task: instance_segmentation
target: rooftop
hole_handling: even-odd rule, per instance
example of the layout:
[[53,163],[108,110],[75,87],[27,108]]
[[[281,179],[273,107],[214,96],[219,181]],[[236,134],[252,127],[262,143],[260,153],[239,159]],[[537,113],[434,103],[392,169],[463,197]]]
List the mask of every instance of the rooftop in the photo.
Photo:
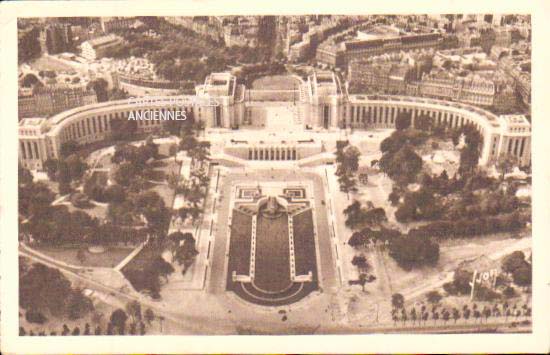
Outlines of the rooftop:
[[199,89],[199,94],[204,94],[214,96],[234,96],[236,87],[236,78],[230,73],[225,72],[223,73],[212,73],[206,77],[204,85]]
[[311,84],[311,88],[314,94],[321,96],[332,95],[336,95],[341,93],[341,89],[340,84],[338,79],[333,72],[315,71],[308,79]]
[[401,31],[397,27],[381,25],[370,29],[366,31],[358,31],[356,38],[359,40],[371,40],[387,38],[394,38],[399,37]]
[[48,120],[44,118],[24,118],[20,121],[19,122],[19,126],[22,127],[36,127],[40,126],[46,122]]
[[93,47],[97,47],[107,45],[114,42],[122,40],[121,39],[121,38],[113,34],[108,35],[96,38],[95,38],[85,42],[86,43]]
[[508,125],[526,125],[530,126],[530,124],[525,115],[517,114],[512,114],[508,115],[501,115],[499,118],[502,122]]

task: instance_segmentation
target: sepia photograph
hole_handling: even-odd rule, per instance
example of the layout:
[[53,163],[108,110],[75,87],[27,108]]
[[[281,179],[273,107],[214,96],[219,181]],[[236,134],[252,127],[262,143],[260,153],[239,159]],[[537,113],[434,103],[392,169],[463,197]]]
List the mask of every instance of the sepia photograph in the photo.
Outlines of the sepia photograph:
[[495,7],[493,12],[423,12],[371,14],[306,13],[157,16],[127,16],[122,10],[110,16],[20,16],[16,20],[17,87],[11,87],[17,118],[17,147],[11,153],[18,167],[16,201],[17,228],[3,238],[17,239],[17,250],[1,250],[17,255],[16,294],[9,307],[18,309],[17,336],[23,340],[33,337],[113,336],[254,335],[485,334],[533,334],[532,122],[539,118],[531,100],[532,13],[501,12]]

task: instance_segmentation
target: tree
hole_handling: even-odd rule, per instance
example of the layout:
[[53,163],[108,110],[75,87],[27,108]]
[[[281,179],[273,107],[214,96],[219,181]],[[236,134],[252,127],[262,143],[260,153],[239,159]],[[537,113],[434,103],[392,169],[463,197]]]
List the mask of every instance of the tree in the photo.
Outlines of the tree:
[[183,245],[177,248],[175,255],[175,259],[179,264],[184,266],[184,271],[192,264],[194,260],[196,255],[198,255],[198,251],[196,250],[194,237],[190,239],[185,239]]
[[461,149],[460,156],[460,160],[459,173],[462,175],[468,175],[472,173],[476,168],[478,164],[479,160],[481,145],[481,137],[479,133],[475,129],[471,128],[464,128],[465,140],[466,145]]
[[366,225],[375,226],[379,225],[383,222],[387,221],[387,217],[383,208],[366,208],[362,207],[360,201],[354,200],[355,201],[351,204],[343,211],[347,218],[345,222],[346,226],[353,229],[363,227]]
[[103,192],[105,200],[109,202],[121,203],[125,200],[126,194],[123,187],[117,184],[115,184],[107,186]]
[[158,274],[163,277],[166,277],[175,271],[172,265],[164,260],[161,256],[159,256],[153,260],[151,268],[157,270]]
[[420,171],[422,167],[422,160],[410,145],[405,145],[395,153],[385,152],[380,160],[380,169],[397,182],[403,184],[413,182]]
[[413,322],[414,325],[416,321],[418,316],[417,315],[416,308],[414,307],[413,306],[410,312],[410,317]]
[[181,180],[180,175],[177,173],[173,172],[169,174],[168,174],[166,178],[167,184],[168,182],[169,187],[175,190],[180,186]]
[[512,172],[514,167],[518,166],[519,164],[519,159],[516,157],[512,155],[502,155],[497,161],[496,165],[497,169],[501,172],[500,176],[500,180],[504,182],[505,175]]
[[370,267],[365,256],[363,255],[356,256],[358,255],[354,256],[351,263],[359,269],[364,272],[368,271],[368,270]]
[[460,138],[462,134],[460,130],[456,129],[451,132],[451,138],[452,142],[455,147],[459,145],[460,142]]
[[349,145],[344,148],[342,158],[340,162],[344,171],[347,173],[354,173],[358,171],[359,165],[359,158],[361,154],[358,148],[354,146]]
[[84,162],[83,162],[81,158],[75,154],[71,154],[65,161],[68,172],[69,177],[71,181],[77,180],[81,179],[84,174],[88,169],[88,165]]
[[469,308],[467,308],[463,310],[463,318],[466,320],[464,321],[468,321],[468,320],[470,317],[471,312]]
[[60,271],[48,267],[39,263],[35,263],[28,272],[20,276],[19,284],[20,286],[19,296],[20,306],[26,310],[48,311],[55,316],[60,316],[64,314],[66,309],[65,304],[67,296],[71,294],[71,287],[70,283]]
[[59,183],[58,187],[60,195],[67,195],[71,193],[73,191],[69,182],[68,182],[63,181]]
[[387,221],[387,217],[384,209],[380,207],[378,208],[372,208],[363,213],[363,222],[369,225],[374,226],[375,226]]
[[442,315],[443,320],[445,324],[446,324],[446,323],[450,318],[450,314],[448,310],[443,310]]
[[344,209],[343,213],[349,218],[353,219],[361,213],[361,204],[358,200],[354,200],[349,206]]
[[141,310],[141,304],[137,301],[134,300],[129,302],[126,305],[126,313],[131,317],[133,322],[135,322],[140,321],[142,317]]
[[517,285],[522,287],[526,287],[531,285],[532,281],[532,269],[531,264],[526,263],[526,265],[521,266],[514,270],[512,275],[513,277],[513,282]]
[[30,183],[24,185],[20,184],[18,189],[19,195],[19,212],[22,216],[29,217],[33,216],[40,217],[52,212],[50,204],[55,200],[55,194],[50,189],[49,187],[42,183]]
[[404,203],[400,205],[397,209],[394,214],[397,221],[403,223],[413,220],[417,220],[416,207],[414,204],[409,201],[404,201]]
[[210,142],[206,141],[201,141],[192,149],[188,150],[187,154],[190,157],[194,160],[196,160],[200,162],[204,161],[209,160]]
[[434,321],[434,325],[439,319],[439,312],[435,311],[432,314],[432,318]]
[[513,274],[515,270],[526,265],[527,263],[525,260],[525,254],[521,251],[517,250],[519,251],[515,251],[508,255],[503,258],[501,266],[503,271],[510,274]]
[[491,315],[491,309],[489,307],[485,306],[482,311],[482,315],[485,317],[486,323],[488,319]]
[[507,286],[503,291],[503,295],[507,298],[512,298],[516,296],[516,292],[513,287]]
[[476,321],[481,318],[481,314],[480,311],[476,310],[474,310],[473,315],[476,320]]
[[134,135],[138,128],[137,124],[137,120],[126,119],[124,117],[111,119],[110,123],[111,131],[111,139],[116,140],[124,140],[126,141],[132,139]]
[[338,182],[340,187],[340,191],[347,193],[350,192],[356,192],[357,190],[357,181],[352,175],[346,174],[342,175],[338,177]]
[[182,131],[181,139],[180,142],[179,149],[185,151],[190,151],[194,149],[198,146],[198,141],[195,136],[195,134],[191,129],[186,127]]
[[174,161],[176,161],[178,149],[178,146],[175,144],[171,144],[169,147],[169,155],[174,157]]
[[85,323],[85,329],[83,335],[89,335],[91,334],[90,329],[90,325],[89,323]]
[[37,84],[41,84],[41,82],[35,74],[29,73],[24,75],[20,82],[22,87],[32,87]]
[[392,304],[392,308],[393,307],[397,309],[403,308],[405,300],[403,295],[399,293],[396,293],[392,295],[392,301],[391,299]]
[[408,319],[408,317],[405,309],[403,309],[405,308],[401,309],[401,319],[403,323],[404,325],[405,323]]
[[140,321],[139,324],[139,335],[144,335],[146,334],[146,330],[144,322]]
[[33,182],[33,177],[29,170],[19,165],[18,170],[18,181],[19,185],[24,185],[29,184]]
[[404,111],[398,113],[395,122],[395,128],[398,130],[403,130],[408,128],[411,126],[412,118],[412,113]]
[[349,282],[351,284],[357,284],[361,285],[363,293],[364,291],[365,293],[365,287],[366,283],[374,281],[372,280],[373,276],[369,277],[366,273],[360,273],[357,281],[353,281],[353,280]]
[[69,319],[73,320],[81,318],[90,312],[94,309],[92,301],[87,297],[79,290],[73,290],[68,298],[67,305],[67,314]]
[[86,252],[86,249],[84,248],[80,248],[77,252],[77,258],[82,266],[86,260],[87,258]]
[[456,321],[460,319],[460,313],[458,309],[457,308],[453,308],[452,315],[455,325],[458,322]]
[[128,318],[127,314],[124,310],[119,308],[111,313],[110,322],[111,323],[120,330],[124,331],[125,325]]
[[103,102],[108,100],[108,83],[105,79],[101,78],[96,79],[92,80],[87,84],[87,89],[92,90],[96,93],[98,102]]
[[425,324],[429,317],[429,313],[427,312],[423,312],[421,316],[421,318],[424,323]]
[[437,304],[442,298],[441,294],[438,291],[434,290],[429,292],[428,292],[426,296],[427,301],[432,304]]
[[136,335],[137,333],[137,326],[135,322],[132,322],[130,325],[129,334],[132,335]]
[[409,236],[395,238],[389,242],[389,255],[396,260],[399,265],[406,270],[425,265],[434,266],[437,262],[439,258],[439,244],[436,242],[431,240],[425,236],[415,235],[407,235]]
[[62,159],[64,159],[75,153],[79,150],[79,143],[73,140],[68,140],[70,141],[63,142],[60,147],[60,155]]
[[44,324],[47,320],[47,318],[40,312],[36,310],[31,308],[32,309],[27,310],[25,314],[25,319],[30,323]]
[[433,118],[428,115],[420,115],[415,118],[414,127],[415,128],[419,130],[426,131],[432,131],[434,127],[433,126]]
[[388,201],[390,201],[391,205],[394,206],[398,205],[398,204],[400,200],[399,190],[394,186],[391,192],[388,196]]
[[151,322],[155,319],[155,313],[149,308],[147,308],[144,315],[144,318],[150,326]]
[[463,269],[456,269],[453,275],[453,280],[449,286],[444,285],[444,289],[450,294],[457,295],[465,295],[471,293],[471,288],[470,283],[473,277],[473,272]]
[[135,176],[139,174],[136,167],[129,162],[124,162],[119,165],[116,169],[113,176],[114,180],[120,185],[126,187],[130,186],[131,183],[135,177]]
[[106,334],[107,335],[113,335],[114,333],[114,324],[113,326],[112,322],[109,322],[107,327]]

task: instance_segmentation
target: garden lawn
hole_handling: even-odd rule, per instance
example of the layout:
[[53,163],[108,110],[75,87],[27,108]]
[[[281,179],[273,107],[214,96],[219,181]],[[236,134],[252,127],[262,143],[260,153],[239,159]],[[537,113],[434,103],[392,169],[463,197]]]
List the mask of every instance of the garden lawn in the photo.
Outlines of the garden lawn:
[[91,253],[86,250],[85,253],[85,258],[82,263],[78,258],[77,255],[79,248],[71,247],[41,247],[43,246],[34,248],[38,251],[48,256],[60,261],[77,266],[96,267],[103,267],[112,268],[119,264],[126,256],[130,254],[133,249],[124,247],[106,247],[106,251],[104,253],[96,254]]

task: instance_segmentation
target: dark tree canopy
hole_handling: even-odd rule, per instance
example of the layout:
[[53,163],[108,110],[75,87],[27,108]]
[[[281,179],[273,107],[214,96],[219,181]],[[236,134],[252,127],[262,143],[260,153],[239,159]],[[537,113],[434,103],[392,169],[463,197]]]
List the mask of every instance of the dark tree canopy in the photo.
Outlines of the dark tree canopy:
[[426,236],[402,236],[404,237],[394,239],[390,241],[389,250],[389,255],[403,268],[407,270],[418,267],[427,266],[434,266],[437,262],[439,258],[439,245]]
[[394,153],[388,152],[384,153],[379,163],[381,170],[393,179],[401,183],[408,183],[413,182],[420,171],[422,167],[422,158],[416,154],[413,148],[409,145],[404,145],[399,150]]
[[71,288],[71,284],[60,271],[48,267],[42,264],[36,263],[25,273],[20,274],[20,285],[19,298],[20,306],[25,309],[42,312],[48,312],[55,316],[66,316],[72,319],[76,319],[81,317],[94,309],[90,299],[86,297],[79,291]]

